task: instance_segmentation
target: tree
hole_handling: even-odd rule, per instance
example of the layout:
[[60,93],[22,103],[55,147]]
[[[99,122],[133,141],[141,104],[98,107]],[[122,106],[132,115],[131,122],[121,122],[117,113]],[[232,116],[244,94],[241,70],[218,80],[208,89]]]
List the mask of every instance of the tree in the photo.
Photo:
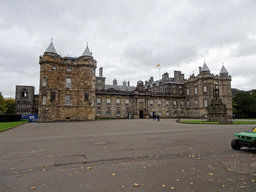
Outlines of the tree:
[[233,98],[233,112],[237,117],[242,118],[255,118],[256,116],[256,94],[251,94],[247,92],[243,91],[239,91],[241,92],[236,93],[234,97]]
[[5,101],[6,109],[5,115],[6,114],[15,114],[15,100],[12,98],[7,99],[3,100]]
[[4,114],[6,110],[6,107],[3,96],[2,95],[0,91],[0,114]]

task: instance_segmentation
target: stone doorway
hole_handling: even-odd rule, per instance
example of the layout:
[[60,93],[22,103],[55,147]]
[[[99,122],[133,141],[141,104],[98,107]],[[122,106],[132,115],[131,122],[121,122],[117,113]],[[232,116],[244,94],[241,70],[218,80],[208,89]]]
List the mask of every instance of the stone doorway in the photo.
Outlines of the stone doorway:
[[139,117],[141,119],[143,119],[144,113],[143,115],[143,110],[140,110]]

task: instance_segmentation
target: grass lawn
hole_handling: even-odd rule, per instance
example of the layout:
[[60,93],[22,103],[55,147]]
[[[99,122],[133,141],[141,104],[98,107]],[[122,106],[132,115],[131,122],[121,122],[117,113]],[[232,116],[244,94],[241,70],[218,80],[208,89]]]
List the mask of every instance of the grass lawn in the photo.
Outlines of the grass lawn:
[[[204,120],[200,121],[201,120],[188,120],[184,121],[180,121],[180,123],[195,124],[221,124],[218,122],[208,122]],[[253,121],[233,121],[233,124],[256,124],[256,120],[255,122]],[[230,123],[220,123],[223,124],[232,124]]]
[[0,132],[6,130],[17,126],[20,125],[24,124],[28,122],[28,120],[20,120],[22,121],[8,122],[0,122]]

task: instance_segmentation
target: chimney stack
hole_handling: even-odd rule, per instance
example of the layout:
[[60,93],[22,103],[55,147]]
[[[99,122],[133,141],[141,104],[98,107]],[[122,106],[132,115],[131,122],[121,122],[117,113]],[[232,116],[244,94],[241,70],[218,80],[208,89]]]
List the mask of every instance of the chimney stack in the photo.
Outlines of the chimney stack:
[[103,77],[103,68],[101,66],[99,69],[99,76],[102,77]]

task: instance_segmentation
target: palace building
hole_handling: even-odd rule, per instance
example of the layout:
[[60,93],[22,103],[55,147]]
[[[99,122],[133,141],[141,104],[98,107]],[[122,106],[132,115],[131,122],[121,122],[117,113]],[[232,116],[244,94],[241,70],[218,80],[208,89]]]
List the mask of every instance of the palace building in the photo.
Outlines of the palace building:
[[[33,109],[34,111],[38,110],[39,122],[68,121],[85,121],[94,120],[100,118],[150,118],[154,114],[158,115],[162,118],[207,118],[207,107],[213,97],[213,89],[218,88],[220,97],[227,108],[227,117],[232,118],[232,112],[231,76],[223,65],[220,70],[220,74],[216,75],[210,73],[208,66],[204,63],[197,76],[193,74],[186,80],[181,71],[174,71],[174,77],[169,77],[169,73],[163,73],[162,79],[154,81],[153,77],[144,82],[140,80],[137,82],[137,86],[130,86],[130,82],[125,82],[121,85],[117,85],[117,80],[113,79],[113,85],[106,85],[105,82],[106,77],[103,76],[103,67],[99,68],[99,76],[96,78],[95,71],[97,67],[97,62],[93,57],[88,46],[80,57],[61,57],[56,51],[52,42],[43,54],[39,59],[40,69],[40,84],[38,100],[36,106],[38,105],[38,109]],[[16,107],[30,97],[27,91],[24,97],[25,86],[20,87],[16,86]],[[33,107],[33,100],[28,99]],[[27,90],[31,88],[27,85]],[[21,113],[20,107],[18,112]]]

